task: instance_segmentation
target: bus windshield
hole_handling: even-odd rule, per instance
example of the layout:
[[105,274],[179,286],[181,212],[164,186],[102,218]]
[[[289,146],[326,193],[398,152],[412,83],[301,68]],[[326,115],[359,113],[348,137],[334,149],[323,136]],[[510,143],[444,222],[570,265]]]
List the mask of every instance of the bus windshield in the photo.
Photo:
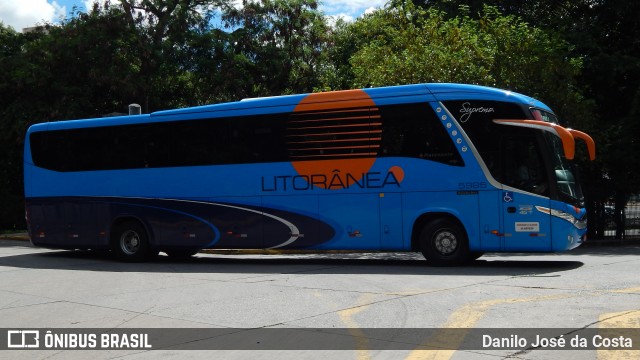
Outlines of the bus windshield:
[[[564,151],[562,141],[557,137],[545,131],[544,135],[545,139],[552,151],[551,156],[551,162],[560,199],[577,205],[582,203],[584,199],[582,191],[577,178],[575,165],[563,155]],[[531,109],[535,119],[556,124],[561,124],[556,115],[545,110],[535,109]]]
[[558,192],[560,196],[561,200],[577,205],[583,202],[583,196],[581,188],[577,180],[575,165],[571,161],[567,160],[563,154],[563,146],[560,138],[550,133],[545,132],[544,136],[551,150],[551,165],[553,168]]

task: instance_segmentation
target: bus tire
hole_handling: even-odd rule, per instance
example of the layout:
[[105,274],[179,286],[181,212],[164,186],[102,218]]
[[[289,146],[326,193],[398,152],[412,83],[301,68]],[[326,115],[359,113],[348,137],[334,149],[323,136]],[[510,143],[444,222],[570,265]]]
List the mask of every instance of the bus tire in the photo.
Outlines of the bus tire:
[[465,229],[456,221],[449,218],[442,217],[429,222],[424,225],[419,235],[420,249],[422,253],[430,265],[439,266],[444,266],[461,265],[471,260],[471,256],[468,245],[468,239]]
[[137,221],[125,221],[114,226],[111,233],[111,248],[116,257],[121,261],[130,262],[138,262],[147,260],[153,256],[153,252],[150,247],[148,234],[143,225]]

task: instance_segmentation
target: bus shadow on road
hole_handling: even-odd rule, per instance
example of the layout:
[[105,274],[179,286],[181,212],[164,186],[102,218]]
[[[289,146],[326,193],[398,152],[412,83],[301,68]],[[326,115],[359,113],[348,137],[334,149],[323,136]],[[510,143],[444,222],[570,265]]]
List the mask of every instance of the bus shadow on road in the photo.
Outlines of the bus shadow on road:
[[0,257],[0,266],[17,268],[114,272],[183,273],[292,274],[298,273],[311,274],[366,274],[405,275],[453,275],[476,276],[511,276],[538,275],[561,276],[553,273],[571,271],[585,265],[580,261],[569,261],[552,257],[548,260],[530,259],[511,259],[507,256],[481,258],[463,266],[451,267],[431,267],[419,253],[364,253],[269,255],[235,255],[199,254],[190,258],[177,260],[161,255],[147,262],[139,263],[125,263],[115,260],[108,252],[51,250],[47,252]]

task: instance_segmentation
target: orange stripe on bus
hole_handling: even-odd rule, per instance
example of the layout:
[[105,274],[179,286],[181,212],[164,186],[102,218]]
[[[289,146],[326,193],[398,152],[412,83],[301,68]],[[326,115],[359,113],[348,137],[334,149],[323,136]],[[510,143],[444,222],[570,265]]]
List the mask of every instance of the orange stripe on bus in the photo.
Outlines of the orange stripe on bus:
[[[311,155],[302,155],[292,156],[290,157],[297,158],[325,158],[329,157],[358,156],[374,156],[378,154],[376,153],[368,152],[370,153],[349,153],[333,154]],[[343,159],[348,161],[357,160],[362,160],[360,159]],[[311,161],[307,161],[306,164],[311,163],[313,162]],[[306,175],[311,175],[309,174],[303,174]]]
[[357,127],[370,126],[380,126],[383,124],[381,123],[372,123],[368,124],[364,123],[365,124],[352,124],[336,125],[318,126],[308,127],[292,128],[289,130],[301,130],[314,129],[335,128]]
[[380,146],[370,145],[360,145],[356,146],[352,146],[344,147],[345,146],[339,147],[326,147],[306,148],[300,148],[292,149],[290,150],[301,151],[322,150],[330,150],[351,149],[366,149],[379,147]]
[[301,141],[297,141],[287,142],[287,144],[298,144],[319,143],[323,143],[344,142],[358,142],[377,141],[381,141],[382,139],[381,137],[378,137],[374,138],[362,138],[340,139],[333,139],[317,140]]
[[[355,181],[359,181],[362,176],[370,170],[376,160],[376,153],[370,152],[335,154],[326,155],[322,154],[303,156],[293,156],[301,160],[290,162],[299,175],[323,174],[328,177],[337,172],[354,174]],[[376,108],[375,103],[364,90],[347,90],[341,91],[309,94],[294,108],[294,113],[304,113],[312,111],[345,111],[342,109],[369,108]],[[381,123],[375,123],[379,128],[366,131],[335,132],[327,134],[298,134],[286,136],[312,136],[345,135],[381,133]],[[357,156],[370,156],[365,158],[331,159],[342,156],[352,157]],[[327,160],[311,160],[324,158]],[[338,127],[327,127],[336,129]],[[313,186],[323,186],[315,184]]]
[[343,113],[358,113],[369,112],[375,114],[380,110],[376,107],[365,106],[367,107],[355,108],[351,107],[342,109],[338,108],[324,111],[317,111],[295,112],[290,114],[290,116],[295,117],[301,117],[313,115],[317,115]]
[[303,123],[314,122],[331,121],[352,120],[367,120],[371,118],[370,116],[358,116],[356,117],[350,117],[322,118],[318,119],[300,120],[292,120],[288,122],[290,123]]
[[288,137],[292,137],[313,136],[322,136],[343,135],[347,135],[368,134],[377,134],[382,133],[382,130],[371,130],[369,131],[345,132],[329,133],[311,133],[297,134],[289,134],[285,136]]

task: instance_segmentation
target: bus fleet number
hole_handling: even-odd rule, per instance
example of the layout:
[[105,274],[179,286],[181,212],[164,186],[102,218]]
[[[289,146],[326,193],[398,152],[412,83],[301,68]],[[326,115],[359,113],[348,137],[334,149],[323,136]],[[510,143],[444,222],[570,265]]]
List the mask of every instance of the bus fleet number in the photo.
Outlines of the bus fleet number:
[[458,184],[458,189],[461,190],[477,190],[486,189],[487,187],[487,183],[485,182],[461,182],[459,183]]

